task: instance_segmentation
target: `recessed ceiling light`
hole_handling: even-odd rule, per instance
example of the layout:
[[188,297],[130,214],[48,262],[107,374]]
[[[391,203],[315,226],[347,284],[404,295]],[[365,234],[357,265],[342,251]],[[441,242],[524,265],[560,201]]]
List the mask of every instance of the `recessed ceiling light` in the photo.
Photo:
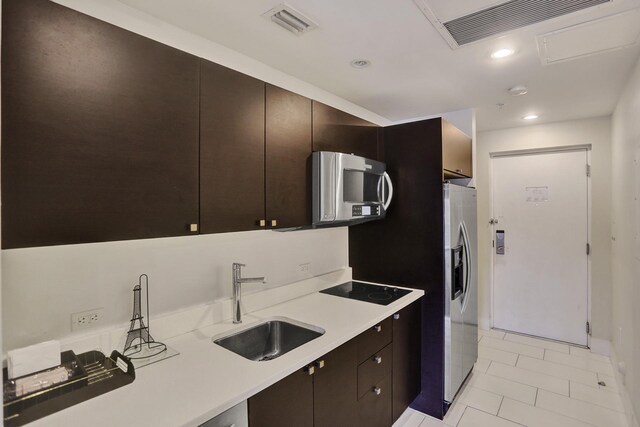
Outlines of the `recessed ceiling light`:
[[508,89],[509,94],[513,96],[519,96],[524,95],[528,93],[528,89],[526,86],[522,85],[518,85]]
[[523,117],[523,120],[529,120],[527,121],[538,119],[539,117],[539,116],[535,114],[531,114]]
[[351,62],[351,66],[355,68],[359,68],[359,69],[368,67],[372,64],[371,63],[369,60],[365,59],[356,59],[352,61]]
[[502,48],[495,51],[491,54],[491,58],[496,59],[500,59],[508,57],[514,54],[516,52],[512,49],[508,48]]

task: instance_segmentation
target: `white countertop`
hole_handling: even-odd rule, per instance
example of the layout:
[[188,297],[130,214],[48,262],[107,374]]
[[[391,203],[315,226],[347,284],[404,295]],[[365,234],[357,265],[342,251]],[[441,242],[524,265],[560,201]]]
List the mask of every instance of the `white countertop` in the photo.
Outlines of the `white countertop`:
[[[126,426],[130,425],[149,426],[197,426],[264,389],[358,335],[422,296],[424,291],[414,290],[409,294],[386,306],[342,298],[316,292],[251,313],[243,315],[243,325],[233,325],[230,320],[216,324],[166,340],[166,344],[178,351],[180,355],[136,370],[136,380],[131,384],[33,422],[29,426]],[[272,317],[286,317],[323,328],[325,334],[271,361],[257,362],[246,359],[211,342],[211,337]]]

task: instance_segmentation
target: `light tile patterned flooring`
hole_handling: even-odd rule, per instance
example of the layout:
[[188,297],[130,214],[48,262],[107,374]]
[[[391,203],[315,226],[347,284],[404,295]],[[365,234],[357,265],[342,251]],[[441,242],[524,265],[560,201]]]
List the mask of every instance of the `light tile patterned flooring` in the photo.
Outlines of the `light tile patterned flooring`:
[[[592,353],[587,349],[494,330],[479,330],[479,357],[473,372],[443,421],[432,418],[409,408],[393,427],[515,427],[519,426],[536,427],[627,427],[622,404],[613,376],[613,369],[608,357]],[[607,386],[599,386],[598,381],[604,381]]]

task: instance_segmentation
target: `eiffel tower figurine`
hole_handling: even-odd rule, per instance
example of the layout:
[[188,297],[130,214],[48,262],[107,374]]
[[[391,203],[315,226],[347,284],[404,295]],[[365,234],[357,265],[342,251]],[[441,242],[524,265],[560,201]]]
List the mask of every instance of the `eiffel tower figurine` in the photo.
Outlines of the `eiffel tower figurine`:
[[133,313],[123,352],[124,355],[131,359],[141,359],[153,357],[167,350],[166,345],[160,342],[156,342],[151,335],[149,331],[150,320],[148,318],[146,327],[141,312],[141,301],[142,279],[145,278],[146,292],[146,311],[147,319],[149,316],[149,288],[148,284],[149,280],[147,274],[142,274],[139,278],[139,282],[133,289],[134,296]]

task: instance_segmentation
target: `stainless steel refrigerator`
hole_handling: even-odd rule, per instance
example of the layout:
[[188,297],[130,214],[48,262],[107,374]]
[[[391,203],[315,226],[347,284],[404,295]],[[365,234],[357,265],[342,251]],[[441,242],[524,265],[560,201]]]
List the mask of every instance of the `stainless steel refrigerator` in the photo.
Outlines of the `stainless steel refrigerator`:
[[465,380],[471,371],[477,359],[478,346],[477,283],[477,221],[476,216],[477,198],[476,189],[445,183],[443,188],[444,202],[444,238],[445,320],[444,324],[445,332],[445,381],[444,400],[450,404],[454,399]]

